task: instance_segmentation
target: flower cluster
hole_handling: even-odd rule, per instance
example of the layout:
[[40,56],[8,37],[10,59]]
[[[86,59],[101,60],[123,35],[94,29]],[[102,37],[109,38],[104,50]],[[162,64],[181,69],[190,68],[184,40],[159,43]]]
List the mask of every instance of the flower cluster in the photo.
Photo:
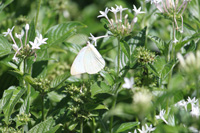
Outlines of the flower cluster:
[[[29,26],[27,23],[25,27],[25,33],[23,29],[22,29],[20,34],[15,33],[15,37],[19,39],[20,43],[20,45],[16,43],[16,42],[12,34],[12,32],[14,28],[14,26],[10,29],[9,27],[7,31],[8,32],[3,32],[4,36],[6,37],[8,35],[10,36],[14,44],[13,43],[12,47],[15,52],[13,59],[13,60],[18,61],[19,58],[26,58],[35,54],[35,58],[36,56],[35,50],[40,49],[40,45],[45,44],[46,44],[47,37],[43,39],[42,35],[40,34],[38,38],[37,36],[34,40],[34,42],[29,41],[29,43],[27,43],[28,37]],[[24,38],[24,32],[25,34],[25,42],[22,41],[23,36]],[[30,46],[31,44],[31,48]]]
[[[148,125],[146,123],[144,127],[143,125],[141,129],[138,129],[139,133],[149,133],[153,132],[156,128],[157,127],[153,127],[151,123],[148,127]],[[135,128],[134,133],[137,133],[137,130]],[[130,133],[132,132],[127,132]]]
[[135,57],[138,59],[138,63],[142,65],[148,64],[149,63],[153,63],[155,59],[155,54],[151,52],[143,47],[140,47],[136,48],[136,53]]
[[195,74],[195,75],[199,73],[200,67],[200,51],[198,51],[197,51],[195,56],[195,54],[191,52],[187,54],[185,60],[183,57],[180,53],[177,54],[177,58],[178,58],[180,62],[180,66],[183,71],[184,72],[190,74]]
[[[121,6],[116,5],[116,8],[112,7],[111,8],[111,9],[106,8],[105,11],[100,11],[101,16],[100,14],[97,18],[104,17],[106,18],[108,22],[107,26],[112,33],[117,36],[118,35],[123,36],[121,37],[129,35],[132,30],[134,25],[137,21],[138,20],[137,15],[142,13],[146,13],[142,11],[141,12],[141,7],[140,7],[137,9],[135,5],[133,5],[134,9],[133,10],[135,13],[135,15],[131,22],[130,23],[128,19],[128,15],[127,13],[124,17],[122,13],[122,12],[128,9],[129,8],[124,8],[120,5]],[[113,13],[114,15],[114,21],[113,19],[109,19],[108,14],[109,11]]]
[[190,114],[194,117],[199,118],[200,114],[199,104],[198,99],[195,98],[195,96],[192,100],[189,96],[187,100],[188,101],[182,100],[175,104],[175,107],[177,107],[185,109],[187,112],[188,110],[188,108],[187,108],[189,104],[191,105],[191,109]]
[[[154,4],[161,13],[165,14],[169,17],[172,18],[176,28],[176,30],[179,30],[182,34],[183,30],[183,16],[182,18],[183,13],[185,10],[188,4],[191,0],[146,0],[146,2],[151,2],[151,4]],[[176,19],[179,18],[180,18],[182,22],[181,29],[179,27]]]

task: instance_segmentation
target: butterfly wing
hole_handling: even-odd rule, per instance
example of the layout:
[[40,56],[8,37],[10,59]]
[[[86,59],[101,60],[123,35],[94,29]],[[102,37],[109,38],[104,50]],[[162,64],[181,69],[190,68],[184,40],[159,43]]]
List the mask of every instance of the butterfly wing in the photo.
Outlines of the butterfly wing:
[[86,72],[90,74],[94,74],[99,72],[100,70],[104,68],[105,64],[105,62],[101,55],[100,54],[97,50],[93,45],[89,44],[88,46],[87,44],[87,48],[85,52],[84,59],[83,58],[84,62],[84,67]]
[[83,47],[76,57],[71,67],[70,73],[72,74],[70,75],[77,75],[83,73],[85,73],[86,72],[84,66],[84,56],[87,49],[87,45],[86,47]]

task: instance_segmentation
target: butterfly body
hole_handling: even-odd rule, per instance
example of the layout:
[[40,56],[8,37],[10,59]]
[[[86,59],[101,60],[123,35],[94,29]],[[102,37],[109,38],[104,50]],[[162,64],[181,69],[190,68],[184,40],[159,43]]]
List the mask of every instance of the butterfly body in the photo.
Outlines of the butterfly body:
[[71,70],[71,75],[76,75],[84,73],[93,74],[97,73],[102,69],[103,69],[105,65],[105,61],[104,60],[100,54],[94,46],[88,42],[87,46],[83,47],[76,57],[72,65]]

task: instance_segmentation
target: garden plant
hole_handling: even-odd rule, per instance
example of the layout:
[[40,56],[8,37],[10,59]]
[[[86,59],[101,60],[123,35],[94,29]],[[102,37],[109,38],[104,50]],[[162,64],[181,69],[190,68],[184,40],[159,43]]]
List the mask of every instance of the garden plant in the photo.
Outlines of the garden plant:
[[18,0],[2,0],[0,3],[0,132],[5,133],[154,133],[196,133],[200,132],[200,107],[199,105],[200,95],[200,0],[194,0],[90,0],[37,0],[33,1],[25,0],[23,2]]

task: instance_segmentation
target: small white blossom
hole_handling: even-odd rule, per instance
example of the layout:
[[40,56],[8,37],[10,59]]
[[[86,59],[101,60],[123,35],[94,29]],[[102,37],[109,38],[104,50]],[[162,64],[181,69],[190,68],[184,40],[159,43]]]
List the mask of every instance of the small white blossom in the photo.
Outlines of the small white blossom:
[[32,49],[40,49],[40,45],[45,44],[47,43],[45,41],[49,38],[44,38],[43,40],[41,33],[38,38],[37,36],[34,41],[34,42],[29,41],[30,45],[31,43]]
[[133,86],[134,82],[134,78],[132,77],[129,79],[125,77],[124,79],[125,83],[121,86],[124,88],[131,89]]
[[36,37],[36,38],[38,41],[39,45],[46,44],[46,40],[49,38],[44,38],[44,40],[41,34],[40,33],[39,37]]
[[145,126],[142,126],[142,129],[138,129],[139,132],[142,133],[150,133],[156,129],[155,126],[153,129],[152,124],[148,127],[148,125],[146,123]]
[[187,107],[188,103],[184,100],[182,100],[178,102],[175,104],[175,107],[184,107],[187,112]]
[[99,11],[101,15],[97,16],[97,18],[101,17],[105,17],[111,25],[111,22],[108,17],[107,15],[109,11],[109,9],[107,7],[103,13],[103,11]]
[[192,100],[190,97],[188,97],[187,102],[188,103],[192,104],[190,105],[195,105],[198,101],[199,100],[194,97]]
[[14,25],[11,29],[9,28],[8,27],[7,32],[3,32],[4,36],[6,37],[8,35],[12,36],[12,32],[15,26]]
[[27,32],[29,29],[29,24],[26,24],[25,29]]
[[198,105],[194,105],[193,107],[192,105],[192,111],[190,113],[191,115],[196,117],[197,119],[200,115],[199,105],[198,107]]
[[94,37],[90,32],[91,37],[88,38],[93,41],[91,42],[96,44],[93,45],[97,46],[97,39],[102,39],[100,38],[108,37],[108,35],[101,36],[97,37]]
[[165,120],[164,116],[166,111],[163,109],[161,110],[160,111],[159,115],[156,115],[156,119],[161,119],[162,120],[167,124],[169,123]]
[[133,6],[133,11],[137,14],[135,15],[141,14],[146,12],[142,11],[141,12],[141,7],[138,8],[138,10],[134,4]]
[[21,30],[21,34],[19,34],[15,33],[15,35],[18,39],[22,39],[22,38],[24,35],[24,30]]

